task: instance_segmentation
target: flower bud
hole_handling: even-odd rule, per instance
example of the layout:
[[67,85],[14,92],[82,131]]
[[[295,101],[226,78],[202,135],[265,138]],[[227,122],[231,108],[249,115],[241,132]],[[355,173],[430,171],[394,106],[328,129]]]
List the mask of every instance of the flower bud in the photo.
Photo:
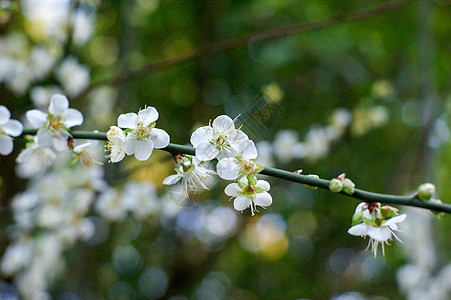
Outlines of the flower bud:
[[[304,184],[305,187],[309,189],[314,190],[318,189],[318,187]],[[310,174],[306,176],[311,177],[316,179],[319,179],[319,176],[315,174]]]
[[329,184],[329,188],[331,192],[338,193],[343,189],[343,182],[340,180],[336,178],[335,178],[331,180]]
[[[439,212],[431,210],[431,212],[438,218],[436,219],[441,219],[441,218],[444,214],[444,212]],[[430,199],[430,203],[431,202],[439,204],[442,204],[442,201],[438,199]]]
[[421,184],[418,189],[418,196],[421,200],[425,200],[426,201],[430,200],[435,193],[436,189],[435,185],[434,185],[430,183],[423,183],[425,184]]
[[350,179],[346,178],[343,181],[343,190],[346,194],[351,195],[353,194],[355,189],[355,185]]

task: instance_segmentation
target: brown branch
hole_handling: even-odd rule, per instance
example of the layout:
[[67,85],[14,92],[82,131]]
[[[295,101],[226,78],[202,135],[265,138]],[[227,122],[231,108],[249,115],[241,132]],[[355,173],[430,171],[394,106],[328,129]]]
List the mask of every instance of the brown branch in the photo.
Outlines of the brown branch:
[[368,19],[387,13],[402,7],[409,3],[409,0],[397,0],[385,2],[377,6],[360,10],[347,12],[333,16],[327,19],[314,22],[294,24],[290,25],[271,28],[255,33],[208,45],[193,52],[177,57],[147,64],[134,71],[129,71],[108,79],[102,80],[92,84],[82,92],[76,99],[82,98],[89,92],[95,88],[102,85],[121,85],[137,77],[176,65],[188,62],[203,56],[211,55],[223,52],[244,46],[250,43],[264,43],[278,38],[306,32],[316,31],[336,25],[346,23]]

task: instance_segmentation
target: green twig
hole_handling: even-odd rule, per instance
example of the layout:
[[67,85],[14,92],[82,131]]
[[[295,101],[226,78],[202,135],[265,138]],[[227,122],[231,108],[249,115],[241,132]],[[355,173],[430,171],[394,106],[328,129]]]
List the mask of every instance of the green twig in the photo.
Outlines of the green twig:
[[[354,193],[351,195],[341,192],[343,195],[361,200],[365,202],[379,202],[398,205],[413,206],[441,212],[451,213],[451,205],[420,200],[416,194],[409,196],[401,196],[375,193],[366,191],[359,189],[355,189]],[[319,179],[304,175],[269,167],[265,167],[261,174],[316,187],[329,190],[329,180]],[[107,135],[103,132],[79,131],[69,131],[73,138],[78,139],[84,139],[107,140]],[[176,154],[181,153],[191,155],[195,155],[195,148],[187,146],[170,143],[168,146],[160,150],[166,151],[172,154]],[[22,135],[35,135],[38,129],[25,129]]]

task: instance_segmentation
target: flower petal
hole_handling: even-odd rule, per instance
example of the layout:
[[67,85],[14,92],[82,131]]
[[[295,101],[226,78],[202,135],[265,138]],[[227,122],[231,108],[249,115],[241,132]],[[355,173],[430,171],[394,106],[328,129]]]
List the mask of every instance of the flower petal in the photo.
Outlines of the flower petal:
[[154,122],[159,118],[159,114],[157,110],[153,107],[148,107],[144,109],[139,111],[138,114],[139,119],[143,121],[145,127],[151,123]]
[[258,154],[257,155],[257,150],[253,141],[251,140],[246,140],[239,143],[239,151],[241,156],[246,159],[253,159],[257,158]]
[[47,123],[47,114],[42,112],[42,111],[35,109],[34,109],[26,112],[26,117],[27,119],[33,127],[40,127]]
[[240,130],[236,130],[234,133],[229,136],[229,142],[233,143],[247,140],[249,139],[247,135],[242,131]]
[[190,140],[191,144],[195,147],[197,147],[200,143],[209,141],[212,137],[212,128],[209,126],[204,126],[195,130],[192,134]]
[[203,142],[197,146],[195,153],[197,158],[203,161],[208,161],[213,159],[218,155],[220,151],[213,145],[207,142]]
[[176,175],[171,175],[165,178],[163,182],[163,184],[168,185],[172,185],[178,182],[183,176],[182,174],[174,174]]
[[227,185],[224,191],[226,195],[233,197],[236,197],[240,195],[240,194],[237,192],[242,190],[237,183],[229,183],[231,184]]
[[0,135],[0,154],[3,155],[8,155],[12,152],[13,148],[13,141],[11,137],[7,135]]
[[138,115],[134,113],[125,113],[127,114],[122,114],[118,117],[117,124],[118,122],[118,127],[124,128],[137,129]]
[[240,167],[235,158],[226,158],[220,160],[217,165],[217,172],[219,176],[220,177],[226,180],[232,180],[236,179],[239,175]]
[[132,135],[133,134],[128,134],[124,142],[123,146],[127,155],[131,155],[135,153],[137,151],[139,143],[139,141],[135,139]]
[[270,189],[270,185],[267,181],[263,180],[258,180],[257,183],[257,187],[261,187],[262,188],[266,191],[269,191]]
[[397,230],[397,226],[396,223],[403,222],[405,220],[406,216],[406,214],[403,214],[398,216],[390,218],[390,219],[382,224],[382,226],[387,226],[391,228],[393,230]]
[[63,119],[64,125],[68,128],[70,128],[74,126],[81,125],[83,122],[83,115],[79,111],[75,109],[70,108],[65,111],[64,112],[62,117]]
[[63,136],[54,136],[52,140],[54,148],[58,151],[64,151],[68,149],[67,138],[66,138]]
[[234,123],[232,119],[228,116],[226,115],[223,115],[219,116],[214,120],[212,125],[214,129],[220,131],[218,132],[224,133],[229,132],[235,129]]
[[375,240],[380,242],[384,242],[389,240],[391,236],[391,232],[389,228],[385,227],[375,227],[369,226],[368,231],[368,235]]
[[254,198],[254,203],[257,205],[264,207],[266,207],[272,204],[272,197],[269,193],[265,192],[260,192],[262,193],[257,193]]
[[170,141],[170,137],[167,133],[167,132],[161,129],[155,128],[154,128],[150,131],[149,135],[149,139],[151,139],[154,143],[154,147],[158,149],[164,148],[167,147]]
[[363,223],[361,223],[356,225],[355,225],[351,227],[348,231],[349,234],[356,236],[367,236],[368,234],[368,228],[369,226]]
[[250,200],[245,196],[243,195],[239,195],[234,201],[234,208],[239,211],[243,211],[245,209],[250,205]]
[[69,102],[66,96],[60,94],[56,94],[51,98],[49,108],[49,113],[53,114],[54,115],[63,113],[64,111],[68,109],[69,105]]
[[140,161],[144,161],[148,159],[151,155],[154,147],[154,142],[150,140],[140,140],[142,141],[138,141],[138,145],[135,154],[134,154],[136,159]]
[[1,105],[0,106],[0,124],[3,124],[9,121],[11,116],[10,112],[5,106]]
[[52,136],[50,130],[49,130],[45,128],[40,128],[37,132],[37,138],[39,146],[44,148],[50,146],[52,141]]
[[9,121],[5,123],[2,127],[5,133],[11,136],[18,136],[22,133],[23,129],[23,124],[16,120],[9,120]]

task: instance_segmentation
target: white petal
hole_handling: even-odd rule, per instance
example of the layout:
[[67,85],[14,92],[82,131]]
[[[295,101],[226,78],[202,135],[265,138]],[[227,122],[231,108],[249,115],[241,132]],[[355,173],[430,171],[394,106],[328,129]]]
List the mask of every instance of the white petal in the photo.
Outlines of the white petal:
[[0,135],[0,154],[3,155],[8,155],[12,152],[13,148],[13,141],[11,137],[6,135]]
[[26,112],[26,117],[30,123],[33,127],[40,127],[47,123],[47,114],[35,109],[31,110]]
[[170,137],[164,130],[156,128],[153,128],[150,132],[149,137],[154,143],[154,147],[158,149],[164,148],[167,147],[170,141]]
[[265,192],[260,192],[262,193],[258,193],[255,195],[254,202],[255,204],[264,207],[266,207],[272,204],[272,197],[269,193]]
[[148,159],[151,155],[154,147],[154,142],[150,140],[140,140],[142,141],[138,141],[138,146],[135,152],[135,158],[140,161],[144,161]]
[[10,112],[5,106],[1,105],[0,106],[0,124],[3,124],[10,120]]
[[406,214],[403,214],[398,216],[390,218],[390,219],[382,224],[382,226],[389,226],[391,229],[396,230],[397,230],[397,226],[396,223],[403,222],[405,220],[406,216]]
[[246,159],[253,159],[257,158],[257,150],[253,141],[251,140],[246,140],[239,143],[239,151],[241,156]]
[[52,137],[51,133],[48,129],[44,128],[40,128],[37,132],[37,138],[39,146],[45,148],[45,147],[49,147],[51,145]]
[[212,128],[209,126],[204,126],[195,130],[192,134],[190,140],[191,144],[195,147],[197,147],[200,143],[209,141],[212,137]]
[[263,180],[257,180],[257,187],[261,187],[262,188],[266,190],[264,191],[269,191],[270,189],[270,185],[267,181]]
[[238,192],[238,191],[242,191],[242,190],[237,183],[232,183],[228,185],[227,185],[224,191],[226,195],[233,197],[236,197],[240,195]]
[[146,126],[153,122],[154,122],[158,119],[159,115],[158,111],[153,107],[146,107],[148,108],[139,111],[138,115],[140,120],[144,121],[144,126]]
[[163,182],[163,184],[168,185],[172,185],[178,182],[183,176],[182,174],[174,174],[176,175],[171,175],[165,178]]
[[11,120],[2,125],[2,127],[5,133],[11,136],[18,136],[22,133],[23,129],[23,126],[19,121],[15,120]]
[[240,167],[237,162],[238,161],[234,158],[226,158],[220,160],[217,165],[217,172],[219,176],[220,177],[226,180],[232,180],[236,179],[239,175]]
[[123,146],[127,155],[131,155],[135,153],[137,150],[139,145],[139,141],[137,140],[129,134],[125,140]]
[[69,106],[69,102],[66,96],[58,94],[57,94],[53,96],[50,101],[49,112],[54,115],[63,113]]
[[349,234],[356,236],[364,236],[368,235],[368,228],[369,226],[363,223],[361,223],[351,227],[348,231]]
[[124,128],[126,128],[137,129],[138,115],[134,113],[128,113],[126,114],[121,114],[118,118],[117,122],[119,127]]
[[111,150],[111,152],[110,159],[113,163],[121,161],[125,156],[125,152],[122,147],[117,147],[113,146]]
[[234,201],[234,208],[239,211],[243,211],[245,209],[250,205],[250,200],[245,196],[243,195],[239,195]]
[[203,161],[208,161],[213,159],[219,154],[219,150],[213,145],[207,142],[203,142],[197,146],[195,153],[197,158]]
[[384,242],[388,240],[391,236],[391,234],[390,229],[386,227],[382,227],[378,228],[369,226],[368,233],[368,235],[372,238],[377,241]]
[[232,142],[237,142],[244,141],[249,139],[247,135],[242,131],[240,130],[236,130],[234,133],[229,136],[229,140],[232,144]]
[[53,137],[53,140],[52,138],[54,148],[58,151],[64,151],[68,149],[67,140],[68,139],[62,136],[55,136],[57,137]]
[[63,117],[62,115],[64,125],[68,128],[70,128],[74,126],[81,125],[83,122],[83,115],[78,110],[70,108],[65,111],[64,110]]
[[230,132],[231,131],[235,129],[233,120],[228,116],[226,115],[222,115],[220,116],[219,116],[214,120],[212,125],[214,129],[219,131],[222,133]]

